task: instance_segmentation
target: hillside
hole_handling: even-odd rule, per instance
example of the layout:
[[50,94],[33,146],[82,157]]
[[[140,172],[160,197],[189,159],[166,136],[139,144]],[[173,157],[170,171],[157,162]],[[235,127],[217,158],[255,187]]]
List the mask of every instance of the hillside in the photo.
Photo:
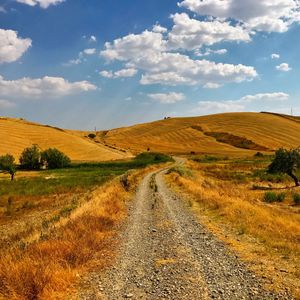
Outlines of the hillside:
[[116,129],[101,133],[103,141],[107,144],[117,147],[128,149],[133,152],[147,151],[148,147],[151,151],[160,151],[170,153],[201,153],[235,155],[245,155],[259,151],[266,152],[270,152],[282,147],[292,148],[300,146],[300,123],[294,121],[279,115],[258,113],[227,113],[207,116],[183,118],[173,118],[124,128]]
[[95,143],[87,138],[81,137],[72,132],[57,128],[30,122],[20,119],[4,118],[0,118],[0,138],[1,142],[0,147],[0,155],[8,153],[14,155],[16,159],[18,159],[23,149],[36,143],[42,150],[51,147],[55,147],[67,154],[73,161],[102,161],[120,159],[130,156],[127,154],[104,146],[104,145]]

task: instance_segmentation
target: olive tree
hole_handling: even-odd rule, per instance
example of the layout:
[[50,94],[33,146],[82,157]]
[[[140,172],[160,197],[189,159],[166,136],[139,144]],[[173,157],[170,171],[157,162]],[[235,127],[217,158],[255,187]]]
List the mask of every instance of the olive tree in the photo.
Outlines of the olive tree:
[[277,150],[275,154],[275,157],[271,164],[269,165],[268,170],[269,173],[281,173],[286,174],[292,178],[297,186],[300,186],[300,183],[298,178],[295,173],[300,167],[300,149],[295,149],[289,150],[281,148],[282,149]]
[[10,174],[11,178],[11,180],[14,180],[14,176],[15,176],[17,170],[16,167],[15,163],[15,159],[12,155],[8,154],[1,156],[0,157],[0,172],[2,172]]

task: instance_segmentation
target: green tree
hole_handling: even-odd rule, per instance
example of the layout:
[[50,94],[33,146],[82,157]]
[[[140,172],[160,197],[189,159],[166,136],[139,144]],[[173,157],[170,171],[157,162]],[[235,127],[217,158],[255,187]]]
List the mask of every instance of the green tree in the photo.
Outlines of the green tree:
[[40,150],[39,150],[37,145],[31,145],[33,146],[24,149],[20,157],[20,164],[22,169],[32,170],[36,170],[40,169],[41,163],[41,155]]
[[14,176],[15,176],[17,170],[16,167],[15,163],[15,159],[12,155],[8,154],[1,156],[0,157],[0,171],[6,173],[10,174],[11,178],[11,180],[14,180]]
[[41,153],[41,160],[42,164],[44,164],[50,169],[54,169],[63,168],[69,166],[71,162],[70,158],[67,156],[62,152],[55,148],[49,148]]
[[273,174],[276,173],[281,173],[286,174],[292,178],[297,186],[300,186],[300,184],[299,180],[295,174],[295,173],[300,167],[300,149],[295,149],[289,150],[281,148],[282,149],[277,150],[275,154],[275,157],[273,161],[268,168],[268,172]]

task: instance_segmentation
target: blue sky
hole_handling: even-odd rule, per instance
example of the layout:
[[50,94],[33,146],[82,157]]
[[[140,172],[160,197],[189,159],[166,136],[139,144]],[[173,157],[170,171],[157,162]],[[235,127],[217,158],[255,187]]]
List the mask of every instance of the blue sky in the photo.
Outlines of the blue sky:
[[300,69],[300,38],[300,4],[295,0],[223,0],[182,0],[178,2],[169,0],[128,1],[88,0],[0,0],[0,115],[25,118],[33,121],[75,129],[103,129],[150,121],[169,116],[191,116],[233,111],[272,111],[290,113],[292,107],[295,114],[300,114],[300,89],[299,85]]

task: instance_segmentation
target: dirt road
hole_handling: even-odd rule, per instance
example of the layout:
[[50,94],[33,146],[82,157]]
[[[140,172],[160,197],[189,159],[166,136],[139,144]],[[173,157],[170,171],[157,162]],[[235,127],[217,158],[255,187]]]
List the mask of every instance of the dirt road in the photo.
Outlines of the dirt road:
[[82,292],[80,299],[231,299],[293,299],[285,294],[274,294],[263,289],[261,283],[254,274],[247,270],[246,266],[205,228],[195,218],[185,203],[166,187],[163,176],[167,170],[163,169],[146,176],[140,186],[135,199],[132,204],[126,229],[120,236],[122,246],[119,252],[118,258],[113,268],[109,270],[104,274],[92,274],[86,282],[90,290]]

